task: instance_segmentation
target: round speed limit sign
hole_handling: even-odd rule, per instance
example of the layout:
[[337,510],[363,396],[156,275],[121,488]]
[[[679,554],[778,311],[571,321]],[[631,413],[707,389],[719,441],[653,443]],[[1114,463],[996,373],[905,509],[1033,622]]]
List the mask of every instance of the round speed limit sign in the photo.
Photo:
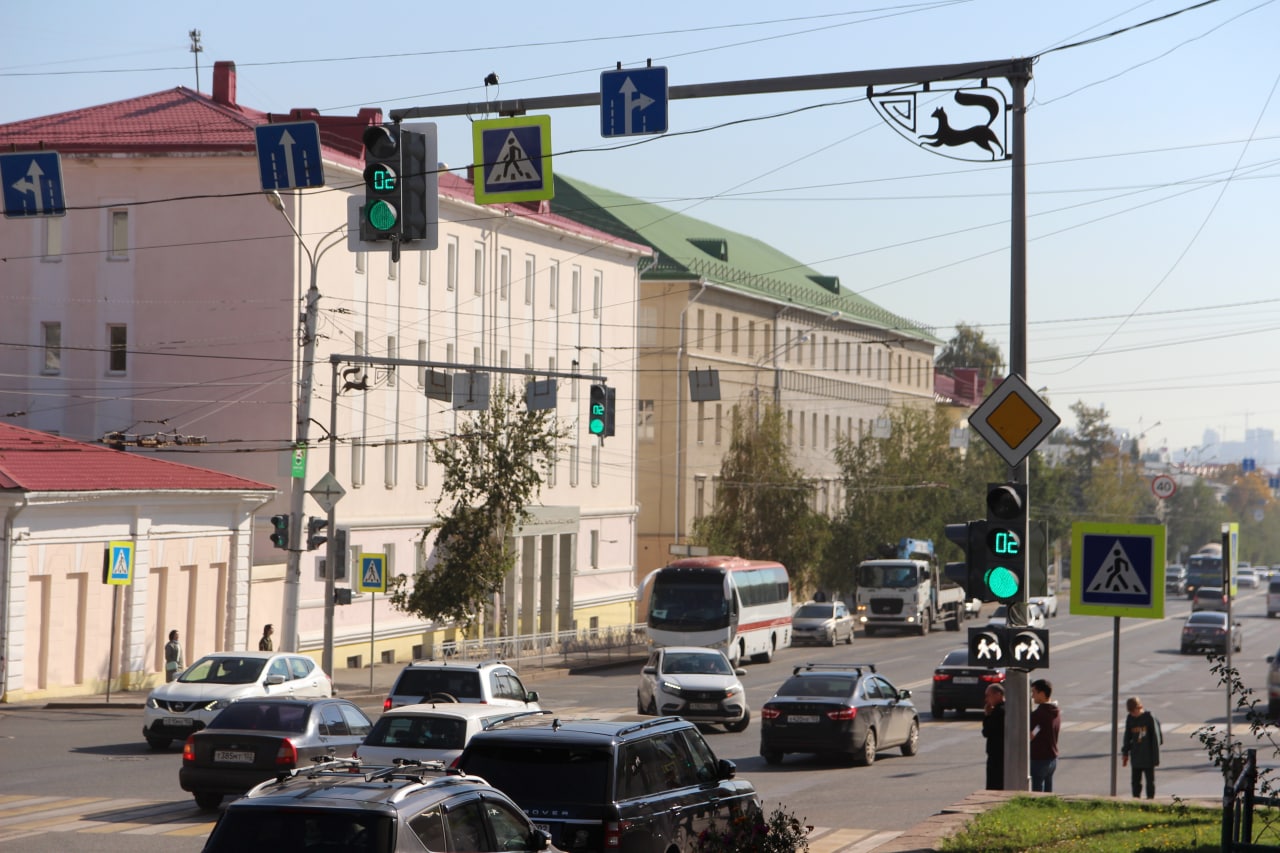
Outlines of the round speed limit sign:
[[1177,489],[1177,484],[1173,477],[1166,475],[1159,475],[1152,479],[1151,488],[1154,495],[1159,499],[1166,499],[1172,497],[1175,493]]

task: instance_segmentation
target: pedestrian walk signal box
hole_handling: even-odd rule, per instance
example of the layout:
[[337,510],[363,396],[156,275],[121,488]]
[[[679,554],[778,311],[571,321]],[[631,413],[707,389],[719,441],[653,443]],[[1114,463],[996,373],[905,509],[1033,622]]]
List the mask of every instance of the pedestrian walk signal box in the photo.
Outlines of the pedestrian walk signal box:
[[969,654],[968,665],[974,667],[1032,670],[1049,667],[1049,633],[1047,629],[988,625],[980,628],[969,628],[968,647]]

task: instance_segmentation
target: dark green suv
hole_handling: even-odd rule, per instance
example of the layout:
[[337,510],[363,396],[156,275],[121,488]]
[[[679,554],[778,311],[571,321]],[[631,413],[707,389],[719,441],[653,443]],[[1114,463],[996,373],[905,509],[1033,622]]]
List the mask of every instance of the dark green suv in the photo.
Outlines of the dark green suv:
[[537,827],[549,833],[556,848],[573,853],[622,850],[631,853],[663,853],[694,850],[699,834],[714,821],[722,826],[741,814],[760,815],[760,801],[752,784],[735,778],[733,762],[718,760],[693,723],[678,717],[614,720],[548,720],[544,717],[505,721],[474,735],[456,764],[466,773],[482,776],[520,805]]

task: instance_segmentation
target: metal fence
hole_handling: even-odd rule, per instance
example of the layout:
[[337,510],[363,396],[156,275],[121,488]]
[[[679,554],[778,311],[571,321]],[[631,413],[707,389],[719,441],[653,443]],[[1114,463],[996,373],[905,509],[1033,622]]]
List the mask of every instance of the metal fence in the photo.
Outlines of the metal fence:
[[1280,845],[1255,843],[1264,834],[1273,840],[1276,836],[1276,827],[1280,820],[1280,797],[1258,796],[1256,792],[1258,777],[1257,750],[1250,748],[1237,765],[1239,770],[1233,783],[1227,785],[1224,790],[1222,823],[1221,848],[1224,853],[1255,853],[1259,851],[1280,851]]
[[645,653],[649,645],[644,623],[624,626],[456,641],[446,641],[437,649],[438,656],[448,660],[471,661],[502,659],[521,668],[569,667],[591,663],[606,663],[615,659],[624,659]]

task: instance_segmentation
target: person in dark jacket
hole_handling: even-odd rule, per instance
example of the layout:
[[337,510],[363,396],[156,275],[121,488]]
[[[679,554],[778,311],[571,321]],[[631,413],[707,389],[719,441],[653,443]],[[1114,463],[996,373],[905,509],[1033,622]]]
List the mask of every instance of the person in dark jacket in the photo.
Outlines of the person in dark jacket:
[[1030,736],[1029,759],[1032,791],[1053,792],[1052,779],[1057,766],[1060,717],[1058,705],[1051,701],[1052,685],[1047,679],[1037,679],[1031,683],[1031,697],[1037,704],[1030,717]]
[[1163,739],[1159,722],[1151,712],[1145,710],[1138,696],[1128,698],[1126,704],[1129,714],[1126,718],[1122,749],[1122,763],[1131,768],[1131,785],[1133,797],[1141,797],[1143,777],[1146,779],[1147,799],[1155,798],[1154,770],[1159,764],[1159,749]]
[[1004,739],[1005,721],[1005,690],[1001,684],[991,684],[986,689],[982,732],[986,742],[986,789],[991,790],[1003,790]]

